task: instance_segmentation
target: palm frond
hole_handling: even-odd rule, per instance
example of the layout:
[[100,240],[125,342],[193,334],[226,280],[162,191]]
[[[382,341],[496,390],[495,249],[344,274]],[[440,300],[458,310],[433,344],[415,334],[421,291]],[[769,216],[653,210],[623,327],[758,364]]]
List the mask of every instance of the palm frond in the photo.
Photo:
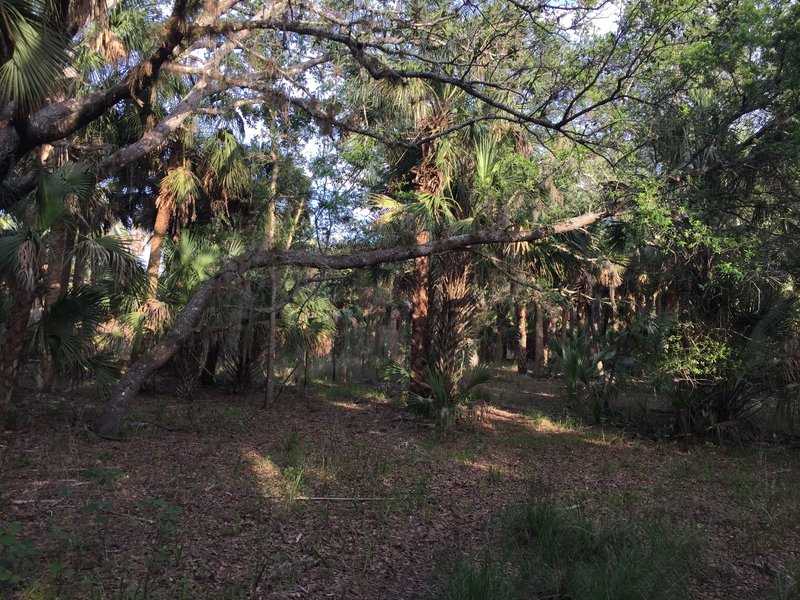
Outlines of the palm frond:
[[134,298],[142,296],[147,286],[147,275],[145,269],[132,252],[127,241],[118,235],[96,232],[88,237],[78,240],[70,253],[70,257],[83,264],[90,270],[100,276],[96,279],[107,281],[110,293],[123,293]]
[[482,137],[475,145],[475,182],[480,186],[486,188],[492,187],[500,170],[500,164],[496,141]]
[[12,103],[17,114],[27,114],[41,106],[47,96],[62,79],[64,70],[69,62],[67,37],[53,28],[45,17],[46,7],[39,3],[22,0],[1,0],[0,5],[0,40],[7,56],[0,60],[0,106]]
[[35,201],[37,225],[40,231],[44,232],[59,223],[63,223],[70,214],[76,213],[80,205],[86,202],[95,191],[95,182],[94,178],[86,165],[82,163],[67,163],[54,172],[45,174],[39,178],[37,187],[31,195]]
[[82,285],[70,289],[65,296],[49,307],[31,327],[28,337],[27,350],[28,354],[33,356],[50,355],[56,372],[73,380],[78,380],[92,373],[93,357],[96,352],[95,336],[98,330],[110,317],[107,300],[102,290],[96,287]]

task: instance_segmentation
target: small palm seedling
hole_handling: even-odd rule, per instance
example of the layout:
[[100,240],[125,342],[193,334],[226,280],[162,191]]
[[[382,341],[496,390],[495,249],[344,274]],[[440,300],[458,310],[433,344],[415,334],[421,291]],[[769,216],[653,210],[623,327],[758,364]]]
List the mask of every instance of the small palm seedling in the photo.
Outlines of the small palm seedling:
[[464,410],[475,401],[475,393],[480,385],[490,380],[490,371],[484,367],[479,367],[470,375],[464,378],[454,387],[447,377],[430,369],[426,370],[426,383],[430,391],[428,397],[413,393],[409,394],[408,405],[412,409],[436,420],[438,433],[445,434],[454,428],[460,411]]

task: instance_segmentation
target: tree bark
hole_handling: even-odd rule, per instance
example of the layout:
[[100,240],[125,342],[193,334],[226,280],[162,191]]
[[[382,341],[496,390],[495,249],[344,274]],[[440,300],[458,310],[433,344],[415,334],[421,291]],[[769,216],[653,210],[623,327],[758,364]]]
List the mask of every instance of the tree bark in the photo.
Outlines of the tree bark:
[[609,286],[610,319],[612,332],[615,332],[619,330],[618,313],[616,295],[616,286]]
[[496,307],[496,337],[494,351],[494,360],[496,364],[501,364],[505,358],[504,353],[505,316],[506,312],[506,309],[503,303],[498,303]]
[[152,300],[156,298],[158,286],[159,273],[162,255],[163,244],[169,229],[169,225],[172,213],[172,205],[165,200],[157,203],[157,212],[153,230],[154,232],[150,242],[150,252],[148,260],[147,272],[148,276],[148,300]]
[[0,180],[5,179],[6,172],[1,169],[14,159],[22,156],[30,150],[42,144],[62,139],[81,129],[102,115],[110,108],[122,100],[137,96],[155,81],[163,64],[172,58],[176,49],[181,49],[181,43],[189,34],[185,15],[188,5],[187,0],[178,0],[173,6],[172,14],[166,24],[161,42],[151,56],[129,70],[127,77],[122,81],[104,90],[54,103],[41,109],[26,119],[20,120],[0,128]]
[[221,341],[217,339],[210,344],[202,370],[200,378],[203,385],[213,385],[215,382],[216,369],[222,345]]
[[[275,249],[276,214],[276,205],[280,167],[279,157],[274,147],[276,143],[273,139],[273,148],[271,152],[272,170],[270,178],[269,195],[267,210],[267,220],[265,226],[265,247],[269,252]],[[277,337],[276,333],[277,323],[276,310],[270,310],[269,315],[265,383],[264,407],[269,407],[275,403],[275,370]],[[270,295],[270,306],[275,307],[277,300],[277,290],[279,275],[277,269],[273,267],[269,269]]]
[[[411,371],[410,380],[410,392],[424,397],[428,392],[428,386],[425,380],[425,372],[428,362],[427,352],[430,334],[429,317],[430,256],[426,255],[415,258],[415,265],[414,286],[411,295],[412,310],[411,315],[411,333],[410,356]],[[416,239],[417,244],[427,244],[430,238],[428,231],[422,231],[417,234]]]
[[0,352],[0,384],[2,388],[0,392],[0,414],[9,409],[11,404],[11,396],[15,388],[16,376],[25,334],[34,300],[34,294],[32,290],[25,286],[14,283],[11,290],[11,308],[5,324],[4,338]]
[[[74,232],[62,222],[53,226],[50,233],[52,239],[47,267],[47,290],[45,298],[45,310],[50,310],[66,294],[65,273],[69,275],[68,263],[66,256],[69,246],[68,239],[74,239]],[[45,351],[40,358],[39,369],[40,381],[39,386],[41,391],[51,391],[55,374],[54,370],[53,359],[46,347]]]
[[542,375],[545,363],[544,330],[544,312],[541,300],[538,296],[534,302],[535,311],[534,322],[534,373],[537,375]]
[[552,225],[519,232],[487,230],[420,244],[375,250],[349,255],[326,255],[321,253],[298,250],[269,251],[261,250],[251,251],[229,260],[219,272],[200,286],[175,321],[172,330],[157,344],[130,367],[111,394],[105,409],[96,426],[97,433],[103,436],[116,436],[120,431],[125,413],[146,379],[169,359],[192,333],[199,322],[204,309],[213,297],[214,291],[228,285],[237,275],[250,269],[289,265],[335,270],[362,268],[382,263],[395,262],[447,252],[460,248],[493,243],[512,243],[535,240],[585,227],[611,214],[607,212],[594,212],[585,214]]
[[398,353],[398,322],[400,313],[398,308],[395,306],[391,306],[389,313],[389,319],[387,331],[387,355],[390,360],[394,360]]
[[516,355],[517,371],[520,374],[527,374],[527,307],[524,302],[517,300],[515,306],[516,341],[517,341]]

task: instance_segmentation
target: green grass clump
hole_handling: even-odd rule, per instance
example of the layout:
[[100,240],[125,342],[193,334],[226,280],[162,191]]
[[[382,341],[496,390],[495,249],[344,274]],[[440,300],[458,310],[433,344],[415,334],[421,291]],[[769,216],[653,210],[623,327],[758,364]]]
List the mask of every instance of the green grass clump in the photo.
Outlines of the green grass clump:
[[628,600],[665,600],[685,596],[692,564],[698,544],[696,536],[663,523],[656,523],[640,529],[636,523],[617,524],[613,527],[595,525],[579,511],[559,508],[551,502],[535,501],[506,512],[502,517],[502,532],[501,549],[495,557],[475,564],[467,563],[458,565],[447,581],[441,598],[448,600],[476,600],[545,598],[579,600],[609,599]]
[[442,600],[512,600],[517,597],[515,592],[513,580],[494,562],[486,561],[476,565],[465,563],[459,564],[449,580],[442,595]]

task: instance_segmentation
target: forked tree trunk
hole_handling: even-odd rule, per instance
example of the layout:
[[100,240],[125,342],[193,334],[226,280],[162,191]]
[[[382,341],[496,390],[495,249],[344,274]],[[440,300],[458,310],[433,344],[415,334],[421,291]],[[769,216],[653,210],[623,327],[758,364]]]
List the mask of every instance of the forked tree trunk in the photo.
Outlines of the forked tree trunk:
[[[425,373],[428,363],[428,357],[427,353],[430,333],[429,314],[430,256],[424,256],[414,259],[415,273],[414,287],[411,294],[412,313],[411,318],[411,328],[410,361],[411,365],[410,392],[422,396],[426,396],[429,390],[425,378]],[[429,233],[423,230],[417,234],[416,239],[417,244],[424,244],[429,242],[430,238]]]

